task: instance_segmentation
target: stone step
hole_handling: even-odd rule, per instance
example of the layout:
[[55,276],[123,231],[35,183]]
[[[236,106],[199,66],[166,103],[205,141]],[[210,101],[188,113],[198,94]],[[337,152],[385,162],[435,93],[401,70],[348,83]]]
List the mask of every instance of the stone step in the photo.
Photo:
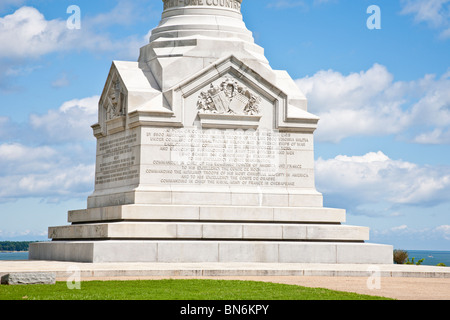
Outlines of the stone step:
[[288,207],[252,207],[230,206],[185,206],[163,205],[124,205],[117,206],[70,211],[68,215],[68,221],[72,223],[98,222],[105,221],[164,221],[168,220],[173,221],[222,221],[226,222],[233,221],[272,222],[319,223],[332,223],[337,224],[344,223],[346,219],[346,211],[341,209],[310,207],[300,207],[296,208]]
[[[133,185],[126,186],[115,189],[111,186],[96,190],[88,197],[87,204],[87,208],[96,208],[119,205],[136,204],[174,205],[185,206],[193,205],[210,206],[253,206],[257,207],[261,206],[268,207],[323,207],[323,195],[313,188],[313,181],[311,177],[309,186],[302,188],[263,187],[259,189],[252,187],[237,187],[205,185],[199,185],[141,186],[137,188]],[[309,176],[313,174],[313,169],[310,169]]]
[[327,241],[362,241],[369,240],[369,229],[365,227],[337,225],[305,224],[231,223],[207,223],[165,222],[116,222],[114,223],[84,224],[49,228],[49,238],[54,240],[83,239],[176,239],[191,239],[260,240]]
[[109,241],[63,241],[36,243],[30,244],[30,260],[71,261],[98,263],[105,262],[136,262],[187,263],[228,262],[293,263],[366,264],[392,264],[393,246],[365,243],[343,243],[291,242],[219,241],[122,241],[107,240]]

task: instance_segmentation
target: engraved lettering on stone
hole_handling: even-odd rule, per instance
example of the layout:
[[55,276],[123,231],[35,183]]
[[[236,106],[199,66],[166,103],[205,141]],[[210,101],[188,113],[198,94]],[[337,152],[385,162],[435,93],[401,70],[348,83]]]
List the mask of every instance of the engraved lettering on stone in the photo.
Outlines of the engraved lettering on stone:
[[237,10],[241,10],[241,1],[235,0],[164,0],[164,10],[176,7],[197,6],[211,6],[222,7]]
[[106,139],[102,142],[99,143],[98,151],[101,156],[101,161],[98,165],[95,184],[100,185],[120,182],[126,180],[134,179],[138,177],[138,170],[134,167],[137,160],[133,154],[132,147],[137,142],[137,135],[135,133],[112,139]]
[[224,130],[214,129],[206,130],[186,129],[155,129],[147,133],[147,143],[151,143],[155,156],[151,164],[146,167],[145,171],[148,183],[159,184],[185,184],[243,186],[278,187],[298,187],[308,183],[311,176],[312,169],[302,163],[288,164],[286,156],[289,155],[295,158],[303,152],[308,152],[311,146],[308,138],[301,136],[269,130]]
[[237,81],[227,78],[219,86],[211,84],[209,90],[201,92],[198,101],[198,108],[201,113],[225,114],[240,115],[260,115],[259,105],[261,101],[261,98],[254,95],[245,87],[240,85]]

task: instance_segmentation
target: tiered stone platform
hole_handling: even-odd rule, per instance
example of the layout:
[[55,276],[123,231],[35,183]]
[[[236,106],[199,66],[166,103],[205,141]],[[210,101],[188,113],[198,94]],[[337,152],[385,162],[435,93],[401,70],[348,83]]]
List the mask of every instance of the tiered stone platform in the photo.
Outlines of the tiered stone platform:
[[369,229],[364,227],[341,225],[345,220],[345,210],[325,208],[295,208],[243,207],[127,205],[74,211],[68,213],[71,226],[49,227],[49,235],[53,242],[32,244],[30,259],[95,262],[241,262],[294,263],[392,263],[392,248],[388,246],[363,243],[369,239]]

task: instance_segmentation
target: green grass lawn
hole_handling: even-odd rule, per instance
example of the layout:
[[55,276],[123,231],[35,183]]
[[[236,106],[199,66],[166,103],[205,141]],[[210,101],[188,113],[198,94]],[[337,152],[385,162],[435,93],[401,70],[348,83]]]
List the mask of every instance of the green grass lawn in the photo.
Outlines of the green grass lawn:
[[154,280],[150,281],[103,281],[82,282],[80,291],[76,289],[70,290],[65,282],[58,282],[54,285],[0,286],[0,300],[236,300],[369,300],[378,300],[383,298],[352,293],[334,291],[326,289],[308,288],[292,285],[250,281],[201,280]]

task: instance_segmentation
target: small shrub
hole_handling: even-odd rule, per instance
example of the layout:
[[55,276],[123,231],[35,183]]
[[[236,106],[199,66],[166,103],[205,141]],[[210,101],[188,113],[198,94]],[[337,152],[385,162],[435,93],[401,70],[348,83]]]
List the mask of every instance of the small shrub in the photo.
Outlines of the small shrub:
[[445,267],[447,266],[443,263],[440,263],[436,265],[439,266]]
[[408,265],[421,265],[425,259],[421,259],[417,262],[415,262],[415,260],[414,256],[410,262],[409,257],[406,263]]
[[394,262],[397,264],[405,264],[408,259],[408,255],[407,251],[403,250],[394,250],[393,259],[394,257]]

